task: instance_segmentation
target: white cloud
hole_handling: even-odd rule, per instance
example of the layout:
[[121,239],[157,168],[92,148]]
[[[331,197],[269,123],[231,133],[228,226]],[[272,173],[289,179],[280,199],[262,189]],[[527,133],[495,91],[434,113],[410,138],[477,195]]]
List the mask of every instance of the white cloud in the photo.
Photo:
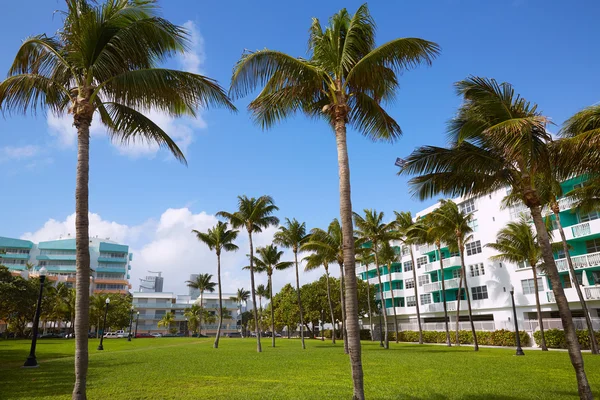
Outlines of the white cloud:
[[15,146],[7,146],[0,148],[0,162],[6,162],[6,161],[30,159],[36,156],[40,153],[41,149],[37,146],[31,145],[26,145],[21,147]]
[[[102,220],[101,215],[90,213],[90,236],[109,237],[114,241],[129,245],[133,254],[131,281],[134,290],[139,289],[139,278],[147,275],[147,271],[162,271],[165,278],[164,290],[184,294],[188,292],[185,282],[191,273],[212,273],[216,281],[217,268],[216,263],[216,255],[211,251],[192,234],[192,229],[204,231],[216,224],[217,220],[215,216],[204,212],[194,213],[188,208],[169,208],[157,219],[150,218],[141,225],[130,226],[113,221]],[[236,252],[227,252],[222,255],[221,267],[223,291],[234,293],[239,287],[250,288],[250,280],[249,271],[241,269],[247,264],[247,254],[249,250],[247,232],[241,231],[236,243],[240,249]],[[75,215],[71,214],[63,221],[49,220],[36,232],[23,234],[22,238],[36,242],[55,239],[61,235],[75,237]],[[295,284],[295,270],[291,268],[285,271],[276,271],[273,276],[274,292],[287,283]],[[270,244],[276,227],[271,227],[253,237],[254,248]],[[301,265],[300,284],[312,281],[324,273],[320,270],[304,273]],[[267,276],[257,274],[255,285],[267,283]],[[293,261],[293,254],[286,250],[283,259]]]
[[182,68],[186,71],[198,74],[200,74],[202,65],[205,61],[206,57],[204,47],[204,38],[200,33],[196,25],[193,21],[189,20],[182,25],[188,31],[190,43],[189,44],[189,49],[179,57]]

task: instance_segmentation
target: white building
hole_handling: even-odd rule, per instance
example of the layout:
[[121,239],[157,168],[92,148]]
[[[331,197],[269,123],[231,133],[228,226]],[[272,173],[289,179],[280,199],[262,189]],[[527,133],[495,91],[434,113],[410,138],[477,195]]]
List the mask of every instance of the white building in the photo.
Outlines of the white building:
[[[538,328],[532,272],[528,266],[501,262],[492,262],[489,258],[496,253],[485,245],[496,241],[496,233],[509,222],[518,220],[528,210],[523,206],[504,209],[500,205],[507,193],[505,188],[491,195],[472,199],[459,198],[454,200],[464,211],[473,213],[473,239],[466,243],[465,254],[467,277],[476,330],[514,329],[510,290],[513,285],[519,328],[531,332]],[[402,330],[417,330],[415,301],[419,301],[421,317],[425,330],[442,330],[444,326],[440,268],[435,246],[419,246],[413,248],[417,272],[417,283],[413,281],[412,264],[409,249],[398,242],[399,262],[392,265],[392,279],[393,301],[386,267],[381,269],[389,326],[392,330],[394,305]],[[600,329],[600,213],[583,214],[577,210],[569,210],[570,205],[568,199],[561,199],[561,220],[568,242],[571,246],[571,257],[596,330]],[[459,279],[460,259],[457,254],[451,254],[446,247],[442,249],[447,306],[450,321],[455,322]],[[538,278],[542,313],[546,328],[562,328],[549,278],[541,273]],[[571,285],[567,264],[563,254],[559,251],[555,256],[562,284],[578,329],[585,329],[585,323],[576,291]],[[463,289],[460,313],[461,329],[469,329],[466,297]],[[561,184],[565,193],[582,183],[581,178],[575,178]],[[368,275],[370,284],[378,284],[375,267],[370,264]],[[417,213],[417,219],[431,212],[440,205],[439,203]],[[357,266],[357,274],[363,279],[367,279],[366,266]],[[555,228],[553,235],[555,241],[560,241],[560,235]],[[414,295],[414,284],[418,287],[418,300]],[[549,215],[550,211],[544,210],[544,215]]]

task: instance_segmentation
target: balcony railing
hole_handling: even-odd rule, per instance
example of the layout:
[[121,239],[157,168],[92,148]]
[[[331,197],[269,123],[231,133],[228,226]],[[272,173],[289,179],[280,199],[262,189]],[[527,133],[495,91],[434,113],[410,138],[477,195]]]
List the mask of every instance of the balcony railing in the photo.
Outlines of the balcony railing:
[[446,269],[446,267],[459,266],[461,265],[461,261],[459,256],[454,256],[449,258],[443,259],[443,265]]
[[[571,257],[574,269],[579,269],[591,267],[600,266],[600,252],[596,252],[583,255]],[[559,272],[569,271],[567,259],[561,259],[555,260],[556,265]]]
[[[560,199],[559,200],[559,207],[560,211],[564,211],[569,210],[575,207],[576,207],[578,201],[575,199],[571,197],[565,197]],[[544,207],[542,211],[543,215],[545,216],[551,214],[552,214],[552,210],[547,207]]]
[[591,234],[591,230],[589,222],[583,222],[585,223],[578,224],[571,227],[572,233],[574,238],[586,236]]
[[556,302],[554,294],[552,291],[547,291],[549,292],[546,292],[548,302],[554,303],[555,302]]
[[588,287],[584,288],[586,301],[587,300],[600,300],[600,286],[596,286],[592,287]]
[[[429,293],[442,290],[441,281],[437,281],[439,282],[428,283],[423,285],[423,290],[425,293]],[[459,283],[459,279],[457,278],[451,278],[453,279],[448,279],[444,281],[444,285],[446,290],[450,289],[454,289],[458,288]]]
[[424,268],[425,272],[432,272],[440,268],[439,263],[439,261],[435,261],[431,263],[429,263],[424,265]]

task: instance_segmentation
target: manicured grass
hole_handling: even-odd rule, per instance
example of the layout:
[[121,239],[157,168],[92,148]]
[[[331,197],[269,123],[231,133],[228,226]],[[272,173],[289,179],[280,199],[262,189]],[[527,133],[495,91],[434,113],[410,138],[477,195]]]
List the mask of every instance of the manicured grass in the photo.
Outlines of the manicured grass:
[[[88,399],[349,399],[352,392],[349,362],[340,342],[334,347],[329,342],[307,340],[307,349],[302,351],[299,340],[278,340],[276,349],[270,348],[270,340],[263,340],[263,354],[256,354],[254,339],[223,339],[218,350],[212,349],[212,339],[174,338],[138,339],[128,343],[125,339],[106,340],[103,353],[96,350],[98,340],[90,340],[90,365],[88,379]],[[515,357],[512,349],[482,349],[477,354],[467,346],[449,348],[432,345],[392,344],[389,351],[380,350],[378,343],[364,342],[362,351],[367,399],[577,399],[576,381],[566,352],[526,351],[526,357]],[[37,354],[40,367],[35,369],[21,369],[29,348],[29,341],[0,341],[0,399],[69,399],[73,382],[73,340],[39,340]],[[585,362],[589,380],[596,396],[600,396],[600,356],[585,354]]]

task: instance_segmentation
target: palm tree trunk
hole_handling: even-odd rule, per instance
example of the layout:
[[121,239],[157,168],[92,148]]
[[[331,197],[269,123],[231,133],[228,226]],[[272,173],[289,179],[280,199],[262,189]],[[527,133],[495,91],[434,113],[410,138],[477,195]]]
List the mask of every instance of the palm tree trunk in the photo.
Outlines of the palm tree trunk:
[[335,321],[333,307],[331,296],[329,277],[328,268],[329,267],[325,266],[326,276],[327,294],[329,307],[331,316],[332,326],[333,327],[332,332],[332,344],[336,343],[335,333],[336,335],[335,326]]
[[[474,344],[474,351],[478,351],[479,349],[477,335],[476,333],[472,316],[472,312],[471,301],[470,297],[467,277],[466,272],[466,268],[464,260],[464,246],[462,243],[462,239],[459,242],[459,250],[461,262],[462,276],[464,277],[463,282],[465,287],[465,291],[467,300],[469,320],[472,332]],[[460,299],[458,299],[457,302],[460,303]]]
[[202,331],[201,327],[202,325],[202,321],[204,314],[203,295],[203,291],[200,291],[200,302],[201,312],[199,318],[199,332],[201,335]]
[[251,292],[253,304],[253,314],[255,322],[255,327],[257,342],[257,352],[262,352],[261,344],[260,339],[261,334],[260,333],[256,303],[255,283],[254,274],[253,256],[253,252],[252,231],[248,230],[249,237],[250,255],[250,264],[251,286]]
[[460,307],[462,290],[463,278],[463,274],[461,269],[458,289],[457,296],[457,300],[456,321],[455,344],[456,346],[460,346],[459,334],[460,326]]
[[[388,330],[387,312],[386,308],[383,285],[381,279],[379,263],[377,252],[377,249],[374,249],[375,261],[377,275],[378,279],[379,287],[380,301],[382,313],[384,320],[384,349],[389,349]],[[391,286],[391,281],[390,284]]]
[[573,287],[575,287],[582,309],[586,322],[590,339],[591,354],[599,354],[598,345],[591,320],[589,311],[576,276],[575,270],[572,261],[569,251],[564,231],[561,223],[558,206],[553,209],[555,215],[556,221],[561,238],[571,277]]
[[534,281],[535,298],[536,302],[536,307],[538,322],[540,328],[541,340],[541,351],[548,351],[545,339],[545,335],[542,316],[541,313],[541,308],[540,304],[538,286],[537,277],[537,273],[535,264],[531,265]]
[[571,362],[575,371],[580,399],[585,400],[593,400],[593,395],[586,376],[583,360],[575,328],[573,323],[572,316],[560,279],[552,251],[548,234],[541,213],[541,209],[539,205],[529,206],[536,229],[546,269],[552,283],[553,291],[565,333],[565,337]]
[[372,314],[370,290],[370,285],[368,281],[369,279],[368,273],[369,271],[369,264],[366,264],[366,275],[367,279],[366,280],[367,286],[368,306],[370,328],[370,330],[371,341],[374,341],[373,329]]
[[272,284],[272,277],[270,273],[268,277],[268,282],[270,294],[271,304],[271,329],[272,343],[272,347],[275,347],[275,343],[274,314],[274,305],[273,301]]
[[340,264],[340,293],[341,307],[342,319],[341,324],[342,338],[344,345],[344,350],[345,354],[349,354],[346,326],[346,310],[344,290],[344,273],[343,266],[344,265]]
[[88,346],[89,312],[90,263],[89,242],[89,188],[89,142],[90,138],[89,131],[93,114],[93,109],[87,100],[89,97],[84,98],[78,97],[76,108],[81,112],[75,112],[74,123],[77,129],[78,141],[78,151],[76,181],[76,282],[75,348],[75,382],[72,396],[72,400],[86,400],[86,387],[88,364]]
[[441,255],[441,245],[438,241],[436,244],[438,251],[440,268],[441,272],[441,280],[442,298],[444,314],[444,321],[446,334],[446,338],[447,346],[451,348],[451,343],[449,331],[448,315],[447,310],[447,305],[445,293],[444,272],[443,265],[443,261]]
[[259,295],[259,313],[260,323],[259,325],[262,331],[263,314],[262,301],[262,295]]
[[392,265],[391,261],[388,267],[388,275],[390,286],[390,290],[392,297],[392,305],[394,313],[395,338],[395,342],[399,344],[399,335],[397,317],[396,307],[395,304],[393,290],[392,282],[391,267],[391,263]]
[[219,321],[215,341],[213,346],[215,349],[218,348],[221,330],[222,326],[223,316],[222,294],[221,285],[221,270],[220,259],[220,255],[218,252],[217,257],[217,276],[218,280],[219,302]]
[[301,338],[302,348],[305,349],[304,334],[304,326],[303,309],[301,299],[300,287],[299,282],[299,274],[298,265],[297,250],[294,250],[295,266],[296,279],[297,295],[299,310],[300,316],[301,334]]
[[[338,159],[340,202],[340,214],[342,225],[345,282],[347,319],[345,325],[347,336],[347,340],[350,357],[353,383],[353,400],[364,400],[364,390],[360,335],[358,318],[357,278],[355,268],[355,257],[350,180],[350,171],[347,148],[346,135],[346,127],[347,107],[342,95],[342,105],[338,105],[335,110],[335,129]],[[342,88],[340,81],[338,87]]]
[[417,287],[418,285],[416,271],[416,267],[412,245],[409,245],[410,255],[411,255],[411,259],[413,266],[413,277],[415,284],[414,289],[416,312],[418,322],[419,336],[419,344],[423,344],[423,339],[422,326],[420,314],[419,303],[418,291]]

